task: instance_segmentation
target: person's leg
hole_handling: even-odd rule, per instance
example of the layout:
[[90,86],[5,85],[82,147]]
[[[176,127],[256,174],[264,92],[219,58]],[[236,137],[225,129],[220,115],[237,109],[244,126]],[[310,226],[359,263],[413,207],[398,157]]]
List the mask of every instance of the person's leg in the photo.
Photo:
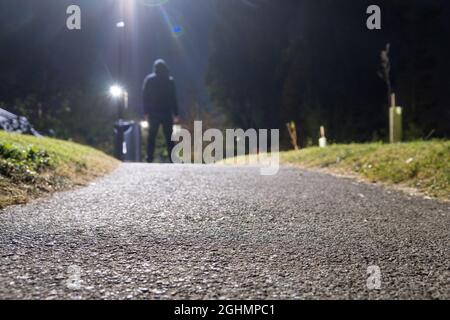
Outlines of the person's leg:
[[173,125],[172,121],[164,121],[163,124],[163,129],[166,142],[167,151],[168,151],[169,160],[172,164],[172,156],[171,158],[172,151],[174,147],[174,142],[172,141]]
[[154,161],[154,155],[156,139],[158,131],[160,125],[160,121],[156,119],[151,119],[149,125],[150,125],[149,130],[148,142],[147,147],[147,162],[151,163],[152,162]]

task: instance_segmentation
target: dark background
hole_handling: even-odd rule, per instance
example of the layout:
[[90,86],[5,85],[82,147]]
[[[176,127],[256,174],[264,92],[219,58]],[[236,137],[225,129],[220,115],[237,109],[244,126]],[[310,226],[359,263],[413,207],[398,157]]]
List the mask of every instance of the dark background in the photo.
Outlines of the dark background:
[[[450,137],[450,65],[449,60],[450,18],[449,4],[443,0],[382,0],[378,1],[290,0],[170,0],[161,6],[148,6],[148,0],[125,1],[125,9],[121,11],[120,0],[38,0],[0,0],[0,107],[27,116],[35,126],[45,134],[52,132],[56,137],[78,141],[111,151],[111,133],[116,111],[108,94],[109,85],[122,83],[130,93],[130,107],[128,117],[138,119],[142,116],[141,83],[156,58],[163,58],[168,62],[177,83],[182,113],[188,125],[193,119],[201,119],[216,127],[282,128],[284,145],[288,146],[284,123],[296,121],[302,146],[310,145],[318,138],[320,124],[326,126],[329,139],[334,142],[371,141],[387,140],[387,109],[386,86],[377,73],[380,67],[380,53],[387,43],[391,43],[392,83],[400,105],[405,108],[405,135],[408,140]],[[82,8],[82,31],[69,31],[66,27],[66,8],[73,3]],[[366,9],[371,3],[382,7],[382,30],[370,31],[366,28]],[[127,27],[121,30],[114,27],[123,18]],[[173,32],[178,25],[183,31]]]

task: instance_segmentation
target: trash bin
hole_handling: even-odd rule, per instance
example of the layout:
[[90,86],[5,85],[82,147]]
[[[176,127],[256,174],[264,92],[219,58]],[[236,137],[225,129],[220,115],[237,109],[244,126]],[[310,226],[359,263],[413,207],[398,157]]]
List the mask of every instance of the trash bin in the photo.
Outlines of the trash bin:
[[141,129],[139,124],[133,121],[126,121],[120,120],[114,125],[115,147],[115,157],[119,160],[126,162],[141,162]]

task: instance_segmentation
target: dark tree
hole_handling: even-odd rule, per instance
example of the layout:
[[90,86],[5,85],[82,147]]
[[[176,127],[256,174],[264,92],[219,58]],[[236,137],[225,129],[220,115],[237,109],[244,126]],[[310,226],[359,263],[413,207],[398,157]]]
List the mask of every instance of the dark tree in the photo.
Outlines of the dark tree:
[[[330,139],[339,142],[364,141],[387,139],[387,92],[396,92],[399,102],[405,109],[406,135],[409,139],[426,137],[432,129],[436,138],[450,135],[450,127],[448,117],[448,90],[450,69],[448,59],[443,58],[448,52],[449,23],[446,18],[444,1],[401,0],[379,1],[382,11],[382,30],[371,31],[366,28],[366,10],[371,1],[347,2],[326,0],[300,1],[255,1],[256,6],[247,6],[241,1],[218,1],[218,20],[211,38],[210,66],[207,82],[214,103],[220,107],[234,125],[242,127],[279,127],[284,133],[286,121],[296,121],[302,146],[317,142],[320,125],[325,125]],[[380,78],[380,53],[390,44],[390,80]]]

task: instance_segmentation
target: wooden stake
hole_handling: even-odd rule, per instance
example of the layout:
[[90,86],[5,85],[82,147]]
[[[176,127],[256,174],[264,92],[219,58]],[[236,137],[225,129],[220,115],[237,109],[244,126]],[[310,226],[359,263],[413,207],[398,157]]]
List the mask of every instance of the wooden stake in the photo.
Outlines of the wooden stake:
[[299,150],[297,133],[296,126],[295,122],[292,121],[292,122],[286,124],[288,131],[290,137],[291,143],[295,150]]
[[393,93],[391,95],[391,107],[396,107],[396,95],[397,94]]

